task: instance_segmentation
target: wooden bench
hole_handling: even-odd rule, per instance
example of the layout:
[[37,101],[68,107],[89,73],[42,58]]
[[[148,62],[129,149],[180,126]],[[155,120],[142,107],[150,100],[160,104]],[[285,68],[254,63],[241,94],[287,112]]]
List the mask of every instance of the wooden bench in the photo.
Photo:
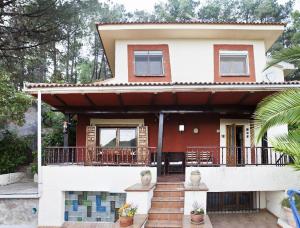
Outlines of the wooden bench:
[[209,151],[203,151],[191,150],[186,152],[186,164],[189,165],[208,164],[212,164],[213,160],[213,157],[211,152]]

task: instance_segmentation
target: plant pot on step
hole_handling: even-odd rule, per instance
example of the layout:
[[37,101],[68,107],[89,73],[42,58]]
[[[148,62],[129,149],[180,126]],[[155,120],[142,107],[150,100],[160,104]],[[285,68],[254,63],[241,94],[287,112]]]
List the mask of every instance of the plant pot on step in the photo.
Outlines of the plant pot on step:
[[199,187],[200,185],[201,178],[201,174],[199,170],[194,170],[196,171],[192,171],[190,177],[191,185],[194,187]]
[[194,224],[202,224],[204,221],[204,214],[195,214],[191,213],[191,223]]
[[140,173],[141,177],[141,182],[143,186],[149,186],[151,182],[152,179],[151,172],[150,170],[145,170]]
[[133,225],[133,217],[125,216],[120,216],[119,219],[120,227],[127,227]]
[[283,207],[285,213],[287,218],[288,223],[291,227],[296,228],[296,223],[294,218],[293,213],[291,209],[287,207]]

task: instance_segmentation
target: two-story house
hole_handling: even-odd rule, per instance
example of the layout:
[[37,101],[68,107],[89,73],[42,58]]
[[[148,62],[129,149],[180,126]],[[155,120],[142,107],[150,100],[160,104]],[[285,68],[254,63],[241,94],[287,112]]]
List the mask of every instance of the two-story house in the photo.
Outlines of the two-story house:
[[[125,201],[138,204],[138,214],[148,214],[147,227],[158,227],[161,221],[164,228],[167,220],[174,220],[173,227],[181,227],[184,216],[189,214],[193,201],[198,201],[204,206],[207,213],[229,211],[257,211],[265,208],[279,218],[281,214],[281,201],[287,188],[300,188],[299,174],[286,165],[289,161],[288,157],[272,150],[268,143],[268,139],[288,130],[286,126],[281,126],[268,131],[261,143],[256,143],[252,119],[253,112],[260,101],[275,92],[290,88],[300,88],[300,83],[295,81],[284,81],[284,74],[293,67],[286,64],[275,66],[264,73],[267,51],[283,32],[285,25],[280,23],[205,23],[196,22],[156,23],[98,23],[97,28],[114,78],[89,84],[26,84],[25,90],[38,98],[38,124],[39,184],[40,199],[39,206],[39,226],[60,226],[66,221],[116,222],[117,210]],[[41,100],[69,117],[77,120],[75,146],[68,145],[67,126],[65,133],[65,147],[41,148]],[[151,169],[153,186],[147,190],[134,191],[126,188],[139,182],[141,170]],[[194,192],[188,188],[191,170],[199,170],[205,187]]]

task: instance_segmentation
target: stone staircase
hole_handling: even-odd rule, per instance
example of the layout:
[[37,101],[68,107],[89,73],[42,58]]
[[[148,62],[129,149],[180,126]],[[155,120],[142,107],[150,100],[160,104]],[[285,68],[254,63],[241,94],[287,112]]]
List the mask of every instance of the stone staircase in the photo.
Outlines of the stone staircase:
[[183,182],[157,182],[156,186],[152,200],[151,207],[148,214],[148,220],[145,226],[147,228],[162,227],[167,228],[171,228],[182,227],[183,212],[184,204],[184,186]]

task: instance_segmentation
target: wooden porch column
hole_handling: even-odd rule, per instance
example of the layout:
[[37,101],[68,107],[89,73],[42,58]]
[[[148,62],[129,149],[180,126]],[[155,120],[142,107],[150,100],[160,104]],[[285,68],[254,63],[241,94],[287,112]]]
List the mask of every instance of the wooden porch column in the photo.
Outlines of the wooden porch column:
[[41,194],[42,188],[41,184],[42,186],[42,146],[41,127],[41,92],[39,89],[37,96],[37,151],[38,169],[38,192],[40,196]]
[[65,114],[65,120],[67,123],[67,127],[65,132],[64,133],[64,147],[68,147],[69,145],[69,128],[70,118],[70,114]]
[[164,119],[164,115],[161,111],[159,114],[159,121],[158,134],[158,138],[157,155],[157,176],[161,176],[162,174],[162,154],[163,136]]

